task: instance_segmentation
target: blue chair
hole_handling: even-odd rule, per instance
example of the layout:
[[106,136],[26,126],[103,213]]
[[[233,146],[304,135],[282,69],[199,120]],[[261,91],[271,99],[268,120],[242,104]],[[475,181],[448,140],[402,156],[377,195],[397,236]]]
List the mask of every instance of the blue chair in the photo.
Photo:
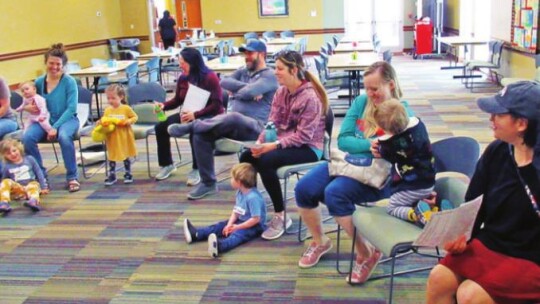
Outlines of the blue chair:
[[466,176],[470,179],[475,171],[476,165],[480,155],[480,147],[478,142],[470,137],[461,136],[457,137],[452,137],[440,140],[432,143],[432,150],[434,158],[434,166],[437,173],[455,172],[460,173]]
[[253,39],[258,39],[258,34],[254,32],[248,32],[244,34],[244,39],[246,43],[250,40]]
[[262,37],[267,40],[267,41],[272,39],[277,38],[277,34],[273,31],[266,31],[262,33]]
[[145,64],[146,69],[143,71],[141,71],[141,74],[148,75],[148,82],[158,82],[159,80],[159,62],[160,58],[156,57],[151,59]]

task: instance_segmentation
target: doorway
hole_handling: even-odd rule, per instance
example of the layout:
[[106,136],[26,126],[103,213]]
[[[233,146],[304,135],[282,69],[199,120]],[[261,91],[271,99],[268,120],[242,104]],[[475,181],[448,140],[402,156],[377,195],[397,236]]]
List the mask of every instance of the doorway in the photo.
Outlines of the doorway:
[[382,49],[394,51],[403,51],[403,5],[402,1],[388,0],[345,0],[344,5],[345,35],[355,37],[362,41],[372,41],[373,34],[377,34],[381,42]]

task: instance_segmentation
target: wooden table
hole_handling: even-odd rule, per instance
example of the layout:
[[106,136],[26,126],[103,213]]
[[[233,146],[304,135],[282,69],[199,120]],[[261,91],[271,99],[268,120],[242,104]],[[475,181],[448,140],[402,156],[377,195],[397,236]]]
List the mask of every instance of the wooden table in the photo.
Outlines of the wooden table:
[[295,38],[274,38],[269,40],[265,43],[268,45],[287,45],[296,43],[299,41]]
[[354,51],[355,50],[358,52],[373,52],[373,44],[370,42],[357,42],[357,43],[356,47],[353,47],[353,42],[345,43],[340,42],[334,50],[335,53],[349,53]]
[[[351,105],[353,96],[359,95],[360,91],[360,85],[359,78],[360,72],[364,70],[369,67],[373,63],[381,60],[379,54],[372,52],[362,52],[357,54],[357,59],[355,60],[352,59],[352,53],[340,53],[332,55],[329,57],[327,66],[330,71],[347,71],[349,80],[349,106]],[[357,83],[353,90],[353,82]]]
[[98,117],[99,119],[101,116],[101,114],[98,95],[99,97],[98,87],[99,79],[104,76],[110,77],[126,70],[128,66],[134,63],[138,62],[139,65],[144,65],[148,60],[141,60],[137,61],[131,60],[120,60],[115,62],[117,64],[113,67],[105,66],[94,66],[71,72],[70,75],[74,76],[85,77],[86,79],[87,87],[91,88],[90,87],[88,79],[93,76],[94,93],[96,98],[96,106]]
[[240,68],[245,66],[245,56],[232,56],[227,58],[227,63],[222,63],[220,58],[216,58],[211,60],[207,62],[207,66],[211,69],[217,73],[224,74],[230,74]]
[[[445,67],[441,67],[441,69],[462,69],[464,66],[458,66],[457,61],[458,63],[457,49],[462,46],[464,47],[464,59],[467,59],[468,47],[470,46],[487,44],[489,41],[485,39],[481,39],[472,37],[460,36],[448,36],[444,37],[437,37],[438,41],[443,44],[449,45],[449,49],[446,54],[451,54],[452,50],[456,51],[455,59],[454,61],[454,65],[452,65],[452,61],[449,62],[449,66]],[[474,54],[471,49],[471,59]]]

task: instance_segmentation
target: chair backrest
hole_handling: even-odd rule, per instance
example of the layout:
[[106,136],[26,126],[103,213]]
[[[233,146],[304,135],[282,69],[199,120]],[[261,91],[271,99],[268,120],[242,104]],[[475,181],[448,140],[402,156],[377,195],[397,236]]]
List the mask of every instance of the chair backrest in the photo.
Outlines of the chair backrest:
[[388,63],[391,63],[392,58],[392,54],[391,50],[387,50],[383,52],[383,60]]
[[324,70],[324,63],[322,57],[316,57],[314,58],[315,66],[316,68],[318,73],[319,79],[322,84],[325,84],[326,82],[326,74]]
[[236,52],[235,48],[234,47],[234,39],[228,39],[226,42],[227,51],[226,52],[228,56],[234,55]]
[[333,35],[332,37],[333,45],[334,43],[334,48],[338,46],[337,45],[339,44],[339,39],[337,35]]
[[285,30],[280,33],[280,37],[283,38],[294,38],[294,32],[293,32],[289,30]]
[[439,199],[446,199],[450,201],[455,207],[459,207],[464,201],[466,191],[468,186],[464,181],[459,178],[455,177],[443,177],[437,179],[435,183],[435,191]]
[[299,47],[299,52],[302,56],[304,54],[307,49],[308,38],[307,36],[305,37],[300,38],[299,43],[298,41]]
[[464,174],[469,178],[471,178],[475,170],[478,159],[480,155],[480,147],[478,142],[474,139],[470,137],[461,136],[459,137],[451,137],[432,143],[432,150],[434,158],[435,173],[450,172],[456,172]]
[[258,34],[254,32],[248,32],[244,34],[244,39],[247,44],[248,40],[253,39],[258,39]]
[[166,91],[159,83],[153,82],[147,83],[141,83],[127,88],[127,99],[128,103],[132,106],[142,103],[153,102],[155,101],[160,102],[164,102],[166,99]]
[[138,73],[139,69],[138,66],[138,62],[134,62],[127,67],[125,71],[127,79],[127,86],[130,87],[136,85],[138,82]]
[[500,66],[502,55],[502,51],[504,46],[504,42],[502,41],[496,41],[493,46],[493,50],[491,62],[497,67],[501,67]]
[[159,59],[160,58],[157,57],[153,58],[146,63],[146,66],[148,74],[148,82],[158,82],[159,78]]
[[328,54],[333,54],[334,47],[333,46],[331,42],[326,42],[327,50],[328,50]]
[[326,45],[322,45],[320,48],[320,53],[328,54],[328,50]]
[[78,86],[78,94],[77,115],[80,124],[80,128],[91,122],[92,118],[90,114],[91,114],[91,108],[93,95],[91,91],[81,86]]
[[16,109],[22,104],[23,100],[22,96],[17,92],[15,91],[11,91],[10,94],[10,105],[11,109]]
[[277,38],[277,34],[273,31],[266,31],[262,33],[262,36],[268,40],[268,39],[272,39]]
[[151,103],[140,103],[133,106],[132,107],[133,111],[137,114],[138,118],[136,124],[141,125],[154,125],[158,123],[159,123],[159,121],[155,112],[154,111],[154,105]]

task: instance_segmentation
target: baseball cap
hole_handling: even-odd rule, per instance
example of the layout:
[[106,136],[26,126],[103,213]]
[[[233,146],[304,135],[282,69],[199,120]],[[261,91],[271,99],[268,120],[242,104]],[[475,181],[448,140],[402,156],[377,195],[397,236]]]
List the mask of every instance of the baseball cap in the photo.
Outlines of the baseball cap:
[[540,83],[532,81],[522,81],[508,85],[497,94],[493,96],[480,98],[477,99],[477,104],[482,111],[492,114],[501,114],[510,113],[524,118],[537,120],[540,119]]
[[262,52],[266,53],[266,46],[262,41],[254,39],[248,41],[247,45],[243,46],[240,47],[239,50],[241,52],[249,51],[254,52]]

